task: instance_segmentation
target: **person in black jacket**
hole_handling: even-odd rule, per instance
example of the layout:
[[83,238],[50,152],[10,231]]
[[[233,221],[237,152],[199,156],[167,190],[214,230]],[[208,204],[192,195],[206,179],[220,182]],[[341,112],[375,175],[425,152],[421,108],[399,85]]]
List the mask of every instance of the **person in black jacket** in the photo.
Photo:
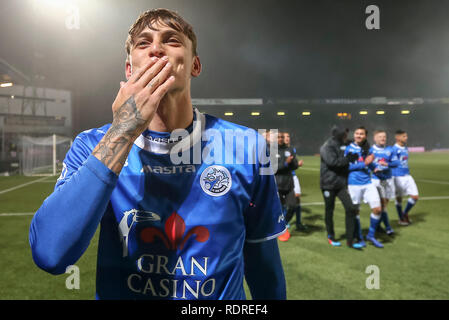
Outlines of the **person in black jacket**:
[[[278,168],[275,174],[275,177],[282,206],[285,214],[284,214],[287,224],[292,217],[297,207],[297,203],[294,192],[294,183],[292,173],[292,171],[297,169],[299,165],[295,153],[292,148],[285,144],[283,132],[278,132],[278,152],[276,156],[278,161]],[[287,228],[287,232],[280,236],[278,240],[287,241],[290,236]]]
[[340,246],[341,244],[335,240],[335,236],[333,218],[333,214],[335,206],[335,198],[338,197],[341,201],[344,207],[346,215],[345,219],[346,225],[346,236],[348,246],[358,249],[362,249],[359,244],[353,242],[357,208],[353,204],[347,188],[347,181],[349,164],[353,159],[344,156],[345,145],[349,129],[338,126],[334,126],[331,131],[332,135],[320,148],[321,165],[320,166],[320,186],[324,198],[325,206],[325,220],[328,237],[328,242],[333,246]]

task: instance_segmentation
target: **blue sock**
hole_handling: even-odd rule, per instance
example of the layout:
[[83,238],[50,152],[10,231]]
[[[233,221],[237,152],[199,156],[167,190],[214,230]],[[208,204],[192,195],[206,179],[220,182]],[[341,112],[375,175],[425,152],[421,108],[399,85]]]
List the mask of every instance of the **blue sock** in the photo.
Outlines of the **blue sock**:
[[375,213],[371,213],[370,218],[370,225],[368,235],[368,237],[370,237],[374,238],[376,230],[381,220],[381,216],[377,216],[373,214]]
[[408,214],[408,213],[416,203],[416,202],[413,198],[409,198],[407,204],[407,205],[404,211],[404,215]]
[[386,211],[382,211],[381,216],[381,221],[384,223],[387,230],[391,229],[391,227],[389,223],[389,220],[388,215]]
[[399,219],[400,220],[402,220],[403,219],[402,214],[403,214],[402,211],[402,204],[397,202],[395,203],[397,204],[395,204]]

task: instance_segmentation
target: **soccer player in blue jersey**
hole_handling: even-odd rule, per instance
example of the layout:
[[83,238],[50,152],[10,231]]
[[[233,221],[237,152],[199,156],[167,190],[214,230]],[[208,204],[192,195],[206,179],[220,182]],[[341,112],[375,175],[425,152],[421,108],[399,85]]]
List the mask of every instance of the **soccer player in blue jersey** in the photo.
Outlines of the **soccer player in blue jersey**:
[[[399,224],[406,226],[410,224],[409,213],[419,199],[418,189],[414,180],[410,173],[408,163],[409,153],[406,145],[408,140],[408,136],[406,132],[402,130],[397,130],[395,136],[396,144],[392,147],[393,153],[399,164],[398,166],[392,169],[396,191],[396,207],[399,218]],[[409,196],[405,210],[402,212],[402,197]]]
[[[42,269],[53,274],[62,274],[83,255],[100,224],[97,264],[96,299],[246,299],[243,284],[245,276],[253,299],[286,299],[285,280],[276,238],[286,229],[270,163],[261,159],[266,153],[266,145],[255,131],[202,113],[192,106],[190,91],[191,79],[200,75],[201,65],[196,49],[197,40],[191,26],[177,13],[163,8],[144,12],[130,28],[126,46],[128,56],[125,68],[127,81],[122,83],[112,107],[113,123],[78,134],[64,161],[64,169],[51,195],[46,199],[33,218],[29,238],[34,261]],[[245,133],[247,137],[232,136],[236,131]],[[258,155],[258,161],[246,161],[253,155]]]
[[[369,241],[375,246],[379,248],[383,248],[383,245],[374,236],[380,222],[382,209],[378,192],[376,188],[372,183],[369,168],[374,159],[374,155],[369,153],[369,146],[367,142],[367,130],[363,127],[359,127],[354,132],[354,142],[348,145],[345,151],[345,155],[354,154],[358,156],[357,160],[349,163],[348,189],[354,205],[360,206],[362,201],[369,204],[372,211],[370,217],[370,224],[369,231],[366,238]],[[357,214],[356,227],[356,236],[359,240],[360,244],[364,245],[363,235],[361,231],[360,218],[359,214]]]
[[386,210],[389,200],[395,198],[395,188],[391,170],[398,166],[399,162],[395,157],[392,147],[387,146],[387,133],[383,130],[378,130],[374,132],[373,138],[375,143],[371,148],[370,151],[374,156],[374,160],[371,167],[373,172],[372,177],[372,182],[376,187],[380,196],[382,209],[381,216],[381,220],[384,224],[388,235],[392,235],[394,232],[389,222],[388,214]]

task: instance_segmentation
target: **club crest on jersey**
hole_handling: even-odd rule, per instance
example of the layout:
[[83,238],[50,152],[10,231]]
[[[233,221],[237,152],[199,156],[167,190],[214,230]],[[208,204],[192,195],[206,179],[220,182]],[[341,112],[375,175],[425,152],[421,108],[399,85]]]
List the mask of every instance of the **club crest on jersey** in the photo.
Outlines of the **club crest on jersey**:
[[232,180],[231,175],[228,169],[222,166],[214,165],[206,168],[202,173],[200,179],[200,184],[204,192],[209,195],[217,197],[226,194],[231,188],[232,184]]

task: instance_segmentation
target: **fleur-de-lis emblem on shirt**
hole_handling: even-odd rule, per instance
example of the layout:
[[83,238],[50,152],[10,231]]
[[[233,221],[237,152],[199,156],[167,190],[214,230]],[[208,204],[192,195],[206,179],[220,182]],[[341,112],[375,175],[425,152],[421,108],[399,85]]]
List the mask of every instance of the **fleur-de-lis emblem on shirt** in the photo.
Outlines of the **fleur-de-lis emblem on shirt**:
[[159,238],[169,250],[175,250],[177,249],[182,250],[185,244],[189,238],[193,238],[199,242],[206,242],[209,238],[209,230],[203,226],[198,226],[191,228],[184,236],[185,230],[185,223],[181,216],[174,211],[171,216],[166,220],[164,230],[153,227],[144,228],[140,233],[141,240],[145,243],[153,243],[157,237]]

